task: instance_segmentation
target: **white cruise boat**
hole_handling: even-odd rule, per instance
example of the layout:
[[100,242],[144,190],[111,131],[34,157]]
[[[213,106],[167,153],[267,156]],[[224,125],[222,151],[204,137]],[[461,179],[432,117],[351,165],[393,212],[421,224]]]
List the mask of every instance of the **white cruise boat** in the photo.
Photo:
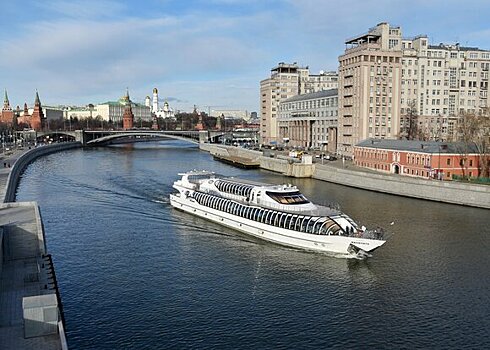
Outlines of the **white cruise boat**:
[[174,182],[173,186],[178,192],[170,195],[170,202],[173,207],[268,241],[291,247],[345,255],[358,258],[369,257],[370,253],[385,243],[381,232],[366,230],[365,226],[360,227],[347,215],[337,210],[312,204],[295,186],[259,184],[233,178],[223,177],[209,171],[191,171],[179,174],[182,178]]

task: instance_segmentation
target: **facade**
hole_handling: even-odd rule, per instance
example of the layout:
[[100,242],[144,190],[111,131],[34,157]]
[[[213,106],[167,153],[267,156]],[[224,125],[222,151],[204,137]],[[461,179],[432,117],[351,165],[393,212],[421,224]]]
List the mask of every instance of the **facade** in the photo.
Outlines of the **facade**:
[[73,118],[84,119],[92,117],[93,118],[100,118],[107,122],[111,121],[115,124],[121,126],[123,125],[123,118],[125,107],[128,102],[131,103],[131,107],[135,121],[152,121],[152,116],[150,107],[128,100],[130,95],[126,94],[117,101],[110,101],[93,106],[91,105],[84,107],[67,108],[64,112],[64,118],[67,119]]
[[479,156],[475,146],[468,147],[468,152],[462,152],[465,148],[464,143],[453,143],[430,141],[400,140],[387,140],[367,139],[357,144],[354,148],[354,164],[360,167],[368,168],[380,172],[397,174],[414,177],[450,180],[453,175],[474,177],[478,176]]
[[230,118],[238,119],[249,120],[251,117],[248,111],[246,110],[241,110],[221,109],[210,109],[209,111],[209,115],[217,118],[223,116]]
[[324,89],[337,87],[337,76],[335,72],[330,72],[326,73],[322,72],[318,75],[310,75],[308,67],[302,67],[295,63],[291,64],[282,62],[271,70],[270,77],[260,82],[260,137],[262,143],[267,144],[280,142],[278,126],[279,103],[291,97],[301,94],[314,92]]
[[401,28],[393,27],[386,23],[380,23],[366,33],[347,40],[345,53],[339,57],[339,109],[338,132],[338,153],[349,157],[353,157],[353,147],[360,141],[368,138],[385,139],[394,139],[399,136],[400,120],[400,94],[402,61],[401,44]]
[[420,36],[402,40],[402,51],[403,55],[402,64],[401,98],[402,136],[406,136],[410,112],[413,108],[418,116],[419,137],[431,140],[445,140],[452,139],[457,132],[457,124],[460,115],[465,112],[477,114],[490,106],[490,98],[488,94],[488,75],[490,63],[490,51],[472,47],[465,47],[458,44],[451,45],[445,44],[429,45],[427,36]]
[[338,114],[338,89],[327,90],[294,96],[283,101],[279,105],[279,115],[278,119],[279,135],[279,143],[287,143],[291,146],[310,148],[311,147],[329,151],[334,154],[336,150],[336,137]]

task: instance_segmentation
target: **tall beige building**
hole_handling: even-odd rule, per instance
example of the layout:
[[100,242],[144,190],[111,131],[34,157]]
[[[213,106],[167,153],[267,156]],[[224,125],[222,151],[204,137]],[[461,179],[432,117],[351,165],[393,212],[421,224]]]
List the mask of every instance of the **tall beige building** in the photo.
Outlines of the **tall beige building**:
[[401,28],[393,27],[386,23],[380,23],[366,33],[345,41],[346,49],[343,55],[339,57],[339,86],[338,90],[339,98],[338,137],[337,152],[351,158],[353,154],[353,146],[365,138],[393,139],[398,137],[400,128],[400,96],[402,61],[402,48]]
[[268,144],[276,142],[280,142],[277,118],[279,114],[279,103],[284,100],[297,95],[334,88],[338,85],[336,72],[321,72],[317,75],[310,75],[308,67],[302,67],[295,63],[290,64],[282,62],[271,70],[271,77],[260,82],[260,131],[261,143]]
[[402,39],[402,46],[403,57],[402,61],[401,102],[402,126],[402,136],[408,136],[409,119],[410,109],[414,109],[418,116],[419,136],[431,140],[444,140],[451,139],[457,131],[457,124],[462,113],[479,113],[490,105],[490,101],[488,93],[488,76],[490,61],[490,52],[477,48],[460,46],[459,44],[449,45],[445,44],[429,45],[427,36],[420,36],[413,38]]

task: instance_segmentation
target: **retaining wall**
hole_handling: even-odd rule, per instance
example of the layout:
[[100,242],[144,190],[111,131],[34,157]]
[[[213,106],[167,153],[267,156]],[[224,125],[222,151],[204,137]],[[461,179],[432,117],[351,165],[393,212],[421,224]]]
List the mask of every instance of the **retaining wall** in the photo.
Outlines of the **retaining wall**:
[[245,149],[237,147],[213,144],[200,144],[200,149],[209,152],[214,155],[227,156],[234,156],[257,160],[260,162],[260,168],[280,173],[287,176],[302,178],[312,176],[315,168],[315,164],[305,164],[294,162],[291,158],[290,160],[277,158],[272,158],[263,156],[262,152]]
[[392,194],[429,200],[490,209],[490,186],[473,184],[467,184],[455,182],[419,179],[401,176],[370,173],[329,166],[317,165],[312,177],[321,180],[349,186],[359,188]]
[[15,196],[18,184],[21,176],[29,164],[39,157],[49,154],[69,149],[78,148],[82,146],[81,142],[68,142],[43,146],[31,149],[19,157],[10,170],[5,189],[5,195],[3,199],[4,203],[15,201]]

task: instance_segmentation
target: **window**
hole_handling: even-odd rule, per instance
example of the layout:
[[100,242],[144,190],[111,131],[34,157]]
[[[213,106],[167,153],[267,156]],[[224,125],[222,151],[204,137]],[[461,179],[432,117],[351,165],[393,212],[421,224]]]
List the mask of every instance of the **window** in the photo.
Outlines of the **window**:
[[266,194],[271,198],[277,202],[281,204],[302,204],[309,203],[305,196],[298,191],[294,192],[285,193],[277,192],[273,192],[267,191]]
[[451,165],[451,161],[450,158],[447,158],[447,162],[446,163],[448,166]]

